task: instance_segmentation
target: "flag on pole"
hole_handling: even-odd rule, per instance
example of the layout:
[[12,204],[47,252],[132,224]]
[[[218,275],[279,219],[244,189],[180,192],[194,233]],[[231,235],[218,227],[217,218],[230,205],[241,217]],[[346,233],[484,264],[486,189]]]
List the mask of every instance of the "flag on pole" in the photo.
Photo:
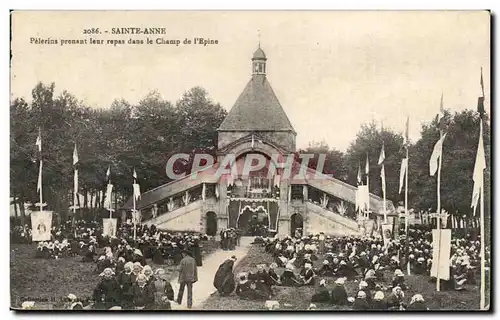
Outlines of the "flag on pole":
[[367,152],[366,159],[365,174],[368,174],[369,172],[369,161],[368,154]]
[[76,142],[75,145],[73,155],[73,165],[76,165],[79,161],[77,149]]
[[444,139],[445,139],[446,133],[444,133],[441,138],[437,141],[435,145],[429,161],[430,176],[434,176],[437,170],[438,166],[438,160],[442,155],[442,147]]
[[439,129],[442,131],[444,131],[446,126],[444,119],[445,113],[443,101],[443,92],[441,96],[439,115],[438,116],[438,121]]
[[385,165],[382,163],[381,173],[380,173],[382,184],[382,191],[385,197],[386,192],[386,188],[385,173]]
[[39,132],[37,137],[35,145],[38,146],[38,149],[40,153],[42,150],[41,132],[41,130],[39,127]]
[[358,185],[361,185],[362,179],[361,174],[361,170],[360,163],[358,163],[358,167],[357,180]]
[[378,162],[378,165],[384,164],[383,163],[385,159],[385,150],[384,145],[383,143],[382,147]]
[[357,190],[356,188],[355,197],[355,211],[357,212],[360,207],[360,201],[361,201],[359,185],[358,186]]
[[481,68],[481,72],[480,83],[482,92],[482,96],[484,99],[484,84],[483,79],[482,66]]
[[75,169],[74,172],[74,188],[75,200],[74,205],[76,205],[76,197],[78,190],[78,169]]
[[135,199],[137,200],[139,199],[141,194],[140,189],[140,185],[135,183],[133,185],[133,190]]
[[478,113],[480,114],[480,118],[483,119],[484,117],[485,112],[484,103],[485,98],[484,93],[484,88],[482,72],[482,67],[481,69],[481,83],[482,96],[478,97]]
[[483,136],[483,127],[482,120],[480,120],[480,133],[478,146],[475,163],[473,174],[473,180],[474,182],[472,199],[471,208],[473,208],[473,214],[475,214],[478,202],[480,195],[482,187],[483,189],[484,179],[483,172],[486,167],[485,153],[484,149]]
[[42,186],[42,163],[44,162],[40,161],[39,172],[37,186],[37,192],[39,192]]
[[111,201],[113,185],[112,184],[108,184],[107,186],[106,197],[106,201],[110,209],[111,205]]
[[408,160],[409,159],[406,158],[402,159],[400,171],[399,188],[399,194],[401,194],[403,185],[404,183],[405,174],[408,166]]
[[403,145],[406,147],[408,146],[409,142],[409,116],[408,116],[406,121],[405,128],[405,132],[403,137],[404,139]]

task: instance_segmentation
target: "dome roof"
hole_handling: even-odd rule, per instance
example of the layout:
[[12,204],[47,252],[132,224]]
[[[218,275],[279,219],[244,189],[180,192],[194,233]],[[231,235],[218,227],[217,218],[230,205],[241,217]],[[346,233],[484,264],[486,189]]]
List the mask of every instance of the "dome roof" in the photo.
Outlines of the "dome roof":
[[265,54],[263,50],[259,46],[257,50],[254,52],[252,60],[253,59],[267,59]]

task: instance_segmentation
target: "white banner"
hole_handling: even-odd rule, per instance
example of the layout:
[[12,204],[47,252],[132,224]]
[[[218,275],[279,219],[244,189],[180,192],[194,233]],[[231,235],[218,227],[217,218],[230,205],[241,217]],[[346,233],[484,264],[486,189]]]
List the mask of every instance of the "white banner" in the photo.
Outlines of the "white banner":
[[108,183],[107,188],[104,203],[104,207],[107,209],[112,207],[112,195],[113,185]]
[[450,280],[450,274],[449,270],[450,264],[451,242],[451,229],[433,229],[432,232],[433,240],[432,247],[433,253],[433,257],[431,271],[431,277],[435,277],[439,276],[440,279],[446,280]]
[[381,227],[384,244],[384,245],[386,248],[389,242],[392,238],[393,228],[393,224],[382,224],[382,226]]
[[357,196],[358,206],[360,211],[366,211],[369,207],[369,202],[368,204],[369,199],[369,195],[368,186],[358,186],[357,192]]
[[31,213],[32,235],[32,241],[51,241],[52,216],[53,212],[49,211],[35,211]]
[[109,237],[114,236],[116,235],[117,225],[117,219],[115,218],[107,218],[103,219],[103,233],[102,231],[103,236],[107,236]]
[[132,212],[133,222],[137,223],[135,224],[140,224],[142,219],[142,214],[140,210],[136,210],[134,213],[134,211]]

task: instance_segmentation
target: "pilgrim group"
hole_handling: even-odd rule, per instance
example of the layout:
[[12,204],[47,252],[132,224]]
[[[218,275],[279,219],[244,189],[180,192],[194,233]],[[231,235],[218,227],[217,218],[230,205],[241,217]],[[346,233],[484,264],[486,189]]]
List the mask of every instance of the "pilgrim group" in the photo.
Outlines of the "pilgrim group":
[[150,227],[144,226],[136,226],[136,239],[133,238],[133,224],[127,223],[120,227],[114,236],[103,235],[101,226],[95,221],[88,222],[78,221],[73,229],[71,221],[67,223],[52,229],[50,241],[39,242],[35,254],[35,258],[58,259],[73,256],[81,256],[83,262],[92,262],[105,260],[109,258],[98,254],[99,249],[110,247],[120,256],[137,256],[139,252],[146,259],[152,259],[155,264],[180,264],[182,250],[187,249],[192,253],[198,264],[202,265],[201,248],[201,242],[209,239],[206,235],[199,235],[184,233],[165,232],[157,229],[154,225]]
[[[81,299],[72,293],[67,296],[66,309],[95,309],[99,310],[110,309],[157,309],[166,310],[170,309],[170,302],[175,301],[181,305],[185,286],[188,290],[188,307],[192,306],[192,283],[197,281],[196,267],[202,266],[202,257],[201,252],[202,242],[209,238],[205,235],[159,231],[155,226],[137,226],[136,233],[136,241],[133,237],[133,224],[127,223],[117,229],[116,236],[103,236],[101,226],[95,221],[78,221],[74,224],[69,221],[61,226],[51,228],[51,241],[39,242],[34,257],[42,259],[61,259],[73,257],[80,257],[82,262],[94,263],[96,274],[99,274],[100,280],[93,292],[92,297]],[[153,269],[148,261],[152,262],[156,265],[179,265],[179,282],[181,286],[175,300],[173,290],[168,279],[171,278],[163,268]],[[18,242],[25,243],[30,243],[30,229],[23,230],[15,229]],[[32,302],[28,301],[23,304],[23,308],[30,308],[26,304]]]
[[[257,264],[255,269],[239,273],[235,281],[232,268],[236,257],[227,260],[219,268],[214,279],[214,285],[223,297],[234,293],[242,299],[269,301],[280,300],[276,287],[295,287],[308,286],[314,288],[314,294],[310,297],[311,309],[315,308],[317,303],[336,305],[357,310],[427,310],[426,302],[420,293],[407,298],[404,293],[410,288],[404,278],[408,261],[411,274],[425,275],[430,283],[435,282],[435,278],[430,277],[432,262],[432,236],[430,227],[417,226],[409,230],[408,235],[401,240],[392,240],[385,244],[381,237],[330,237],[323,234],[295,237],[256,238],[254,242],[260,244],[268,256],[275,262],[268,264]],[[468,285],[475,284],[480,261],[479,250],[480,239],[469,234],[464,237],[453,239],[451,247],[452,255],[450,259],[450,280],[441,282],[441,290],[466,290]],[[352,282],[358,289],[349,296],[345,286],[346,282]],[[489,262],[490,253],[488,248],[485,261]],[[409,242],[406,247],[406,238]]]

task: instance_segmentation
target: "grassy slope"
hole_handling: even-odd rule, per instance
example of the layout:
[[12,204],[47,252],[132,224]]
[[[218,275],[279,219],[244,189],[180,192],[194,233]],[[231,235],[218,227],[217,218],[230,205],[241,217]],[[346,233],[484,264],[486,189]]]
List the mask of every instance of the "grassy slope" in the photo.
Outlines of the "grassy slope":
[[[96,265],[92,263],[85,263],[81,262],[81,257],[66,258],[57,260],[51,259],[34,259],[36,245],[11,245],[10,256],[10,271],[11,307],[19,307],[23,301],[35,301],[37,305],[51,306],[56,308],[61,307],[64,303],[64,299],[68,294],[72,293],[84,300],[92,295],[93,290],[99,281],[99,276],[95,271]],[[153,269],[160,268],[164,268],[171,279],[177,277],[177,270],[175,266],[159,265],[152,264],[152,261],[148,261],[151,265]],[[204,257],[216,250],[217,246],[215,241],[208,241],[203,243],[202,254]]]
[[[422,294],[427,301],[427,306],[432,310],[462,310],[479,309],[479,284],[472,286],[468,286],[466,291],[446,291],[436,292],[436,283],[430,283],[428,276],[406,276],[406,282],[410,287],[405,293],[405,299],[408,303],[412,296],[417,293]],[[274,299],[280,301],[281,309],[298,310],[306,310],[310,304],[310,300],[316,288],[306,287],[295,288],[283,287],[274,287],[276,295]],[[234,293],[230,296],[226,297],[221,297],[215,294],[208,298],[203,305],[203,309],[208,310],[264,310],[264,302],[260,301],[253,301],[241,300]],[[250,249],[248,255],[242,259],[235,269],[235,273],[251,270],[255,270],[256,264],[263,263],[269,264],[273,262],[272,256],[266,253],[263,248],[258,245],[253,245]],[[349,296],[354,296],[357,291],[358,282],[350,281],[346,281],[346,288]],[[345,310],[350,308],[336,306],[332,306],[327,304],[316,304],[318,309],[329,310]],[[389,285],[392,274],[388,273],[385,276],[385,286]],[[326,278],[328,287],[332,286],[335,278]],[[316,267],[320,266],[323,259],[319,259],[314,263]],[[286,308],[284,304],[290,304]],[[281,268],[278,273],[282,272]]]

